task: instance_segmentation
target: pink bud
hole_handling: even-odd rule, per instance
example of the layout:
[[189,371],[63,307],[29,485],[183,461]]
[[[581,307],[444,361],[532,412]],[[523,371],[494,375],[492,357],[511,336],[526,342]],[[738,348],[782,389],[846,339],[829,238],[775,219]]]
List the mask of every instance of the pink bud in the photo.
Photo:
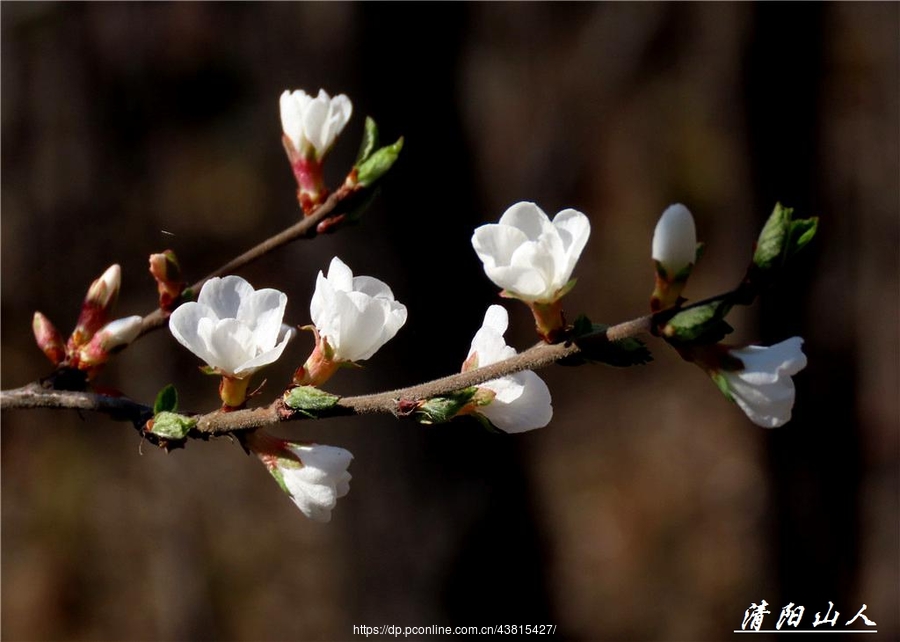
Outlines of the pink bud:
[[66,349],[61,335],[49,319],[39,311],[35,311],[33,318],[32,326],[37,345],[55,366],[59,366],[66,358]]
[[149,260],[149,271],[156,281],[158,288],[160,309],[169,312],[174,308],[184,289],[185,284],[181,279],[180,267],[175,254],[171,249],[157,254],[151,254]]
[[105,325],[116,302],[120,288],[121,278],[121,268],[117,263],[108,268],[101,276],[92,283],[84,300],[78,321],[70,339],[70,348],[76,349],[87,343],[98,329]]
[[142,325],[142,316],[131,316],[110,322],[96,333],[87,345],[82,348],[78,354],[79,368],[83,369],[92,368],[101,365],[107,361],[112,353],[123,348],[132,342],[140,333]]

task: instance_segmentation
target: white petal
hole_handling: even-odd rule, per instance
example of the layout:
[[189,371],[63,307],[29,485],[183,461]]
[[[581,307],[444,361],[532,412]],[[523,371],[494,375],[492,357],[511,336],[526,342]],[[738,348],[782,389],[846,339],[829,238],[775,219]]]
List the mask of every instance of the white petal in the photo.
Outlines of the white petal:
[[210,366],[220,369],[224,374],[235,375],[240,366],[255,356],[252,340],[252,331],[246,325],[235,319],[222,319],[215,324],[210,341],[210,346],[213,352],[213,359],[207,362]]
[[268,350],[275,346],[281,331],[281,325],[287,302],[287,295],[275,289],[268,288],[255,291],[251,296],[243,300],[236,319],[245,323],[253,330],[254,342],[259,349]]
[[529,240],[537,240],[541,234],[548,232],[552,229],[552,225],[547,215],[534,202],[518,202],[506,210],[499,221],[500,225],[509,226],[521,230]]
[[[472,244],[477,254],[484,264],[488,277],[493,279],[488,270],[495,267],[509,266],[514,252],[519,247],[529,240],[524,232],[516,228],[498,224],[487,224],[476,229],[472,238]],[[499,287],[506,287],[498,283]]]
[[552,418],[552,402],[550,392],[544,381],[532,371],[525,371],[503,378],[511,381],[499,380],[482,385],[498,393],[491,403],[479,409],[479,412],[489,419],[497,428],[509,433],[518,433],[546,426]]
[[569,280],[576,264],[590,236],[590,222],[587,216],[575,209],[564,209],[553,218],[553,225],[557,230],[564,247],[565,258],[565,269],[557,276],[561,282],[559,287],[564,286]]
[[334,289],[340,291],[348,292],[353,290],[353,272],[345,263],[335,256],[330,263],[327,278]]
[[169,329],[174,338],[208,365],[214,357],[208,346],[208,340],[200,333],[204,320],[208,326],[212,327],[217,319],[212,311],[206,306],[196,302],[186,302],[174,310],[169,319]]
[[304,136],[303,132],[302,113],[301,104],[298,98],[289,91],[285,90],[282,94],[279,101],[280,109],[280,114],[283,132],[291,141],[295,149],[300,152]]
[[215,277],[207,281],[201,289],[197,302],[210,308],[219,319],[234,318],[238,315],[242,300],[250,297],[254,291],[253,287],[244,279],[235,275],[230,275],[225,277]]
[[287,345],[293,337],[294,333],[293,329],[289,329],[289,331],[282,334],[278,343],[272,348],[241,364],[234,372],[235,376],[243,378],[252,374],[257,370],[276,361],[281,355]]

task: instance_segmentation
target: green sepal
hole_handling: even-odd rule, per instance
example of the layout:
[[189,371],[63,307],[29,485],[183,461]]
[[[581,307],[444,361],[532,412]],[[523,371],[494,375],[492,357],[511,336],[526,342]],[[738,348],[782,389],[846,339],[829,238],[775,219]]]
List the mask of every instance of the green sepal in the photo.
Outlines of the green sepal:
[[593,323],[584,315],[580,315],[574,322],[571,341],[579,347],[580,353],[565,358],[559,361],[561,365],[574,366],[590,363],[601,363],[615,367],[629,367],[637,365],[645,365],[653,360],[651,353],[643,342],[635,338],[628,338],[615,341],[609,341],[606,336],[607,325]]
[[283,398],[284,405],[291,409],[311,418],[315,418],[317,413],[329,410],[336,405],[340,397],[323,391],[313,386],[306,385],[293,388],[284,393]]
[[161,412],[173,412],[177,409],[178,401],[178,396],[177,391],[173,384],[169,384],[160,390],[155,399],[153,411],[155,416]]
[[280,468],[276,466],[268,467],[269,472],[279,486],[289,497],[293,497],[284,480],[283,474]]
[[473,386],[441,396],[434,397],[423,402],[416,410],[414,415],[417,421],[424,424],[435,424],[448,422],[471,401],[477,391],[477,387]]
[[167,411],[162,411],[154,415],[149,433],[161,438],[175,440],[182,440],[186,438],[188,434],[197,424],[197,420],[191,417]]
[[180,303],[186,302],[195,300],[195,293],[193,288],[189,287],[185,287],[182,292],[179,298]]
[[705,304],[689,307],[673,315],[662,328],[661,333],[668,341],[675,343],[711,344],[721,341],[726,335],[731,333],[734,329],[723,320],[731,309],[733,304],[724,298],[714,300]]
[[370,157],[378,146],[379,138],[379,134],[377,124],[371,117],[367,116],[365,122],[364,131],[357,157],[354,165],[358,166]]
[[367,159],[356,165],[357,175],[356,179],[358,184],[363,187],[369,187],[381,178],[392,166],[396,161],[403,146],[404,140],[401,136],[394,144],[382,147],[370,155]]
[[710,374],[711,378],[723,395],[730,401],[734,401],[727,379],[721,372],[712,372]]
[[199,366],[199,370],[206,375],[216,375],[221,374],[214,367],[207,365]]
[[476,412],[471,415],[470,416],[489,432],[502,435],[506,435],[509,434],[505,432],[496,427],[487,417],[481,414]]

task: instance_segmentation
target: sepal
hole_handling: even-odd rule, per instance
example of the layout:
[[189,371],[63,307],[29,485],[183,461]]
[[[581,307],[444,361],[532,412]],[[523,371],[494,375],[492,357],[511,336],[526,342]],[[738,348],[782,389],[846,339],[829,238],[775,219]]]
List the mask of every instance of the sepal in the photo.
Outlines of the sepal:
[[471,402],[478,391],[477,387],[472,386],[467,388],[420,402],[414,414],[416,420],[423,424],[433,424],[446,423],[462,411]]

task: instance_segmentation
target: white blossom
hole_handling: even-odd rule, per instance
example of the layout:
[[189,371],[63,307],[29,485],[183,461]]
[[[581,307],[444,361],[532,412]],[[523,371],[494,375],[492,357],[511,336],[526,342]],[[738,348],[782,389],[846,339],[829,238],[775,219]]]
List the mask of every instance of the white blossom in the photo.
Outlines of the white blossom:
[[696,231],[694,220],[688,208],[681,204],[675,204],[670,206],[664,211],[657,224],[654,233],[652,243],[652,258],[664,267],[669,277],[673,278],[684,269],[695,262],[697,249]]
[[721,370],[717,373],[724,377],[731,397],[755,424],[769,428],[782,426],[790,420],[795,398],[795,388],[791,376],[796,374],[807,365],[807,359],[802,350],[803,338],[793,337],[770,347],[754,346],[730,350],[729,355],[742,361],[744,368],[736,371]]
[[278,290],[268,288],[256,290],[243,278],[234,275],[222,278],[216,277],[207,281],[202,288],[197,301],[184,303],[172,312],[169,323],[170,331],[177,340],[220,374],[242,379],[278,359],[293,334],[292,330],[281,325],[288,297]]
[[[523,371],[478,385],[496,394],[488,405],[478,406],[477,411],[488,419],[496,427],[508,433],[522,432],[546,426],[550,421],[553,413],[549,389],[543,380],[532,371]],[[507,345],[503,336],[508,326],[508,313],[502,306],[492,305],[487,309],[482,326],[474,336],[466,362],[468,368],[483,367],[514,356],[517,350]]]
[[284,91],[280,98],[280,113],[283,130],[296,151],[305,156],[313,155],[316,159],[321,160],[329,150],[340,133],[351,117],[352,111],[352,103],[346,95],[341,94],[332,98],[321,88],[315,99],[301,90]]
[[291,458],[275,458],[274,463],[275,469],[269,471],[281,482],[283,487],[300,510],[309,518],[318,522],[329,522],[338,498],[345,496],[349,491],[349,483],[352,477],[347,469],[353,457],[349,451],[337,447],[313,444],[307,445],[285,442],[284,447],[300,461],[300,466]]
[[566,209],[558,213],[551,222],[547,215],[533,202],[520,202],[508,208],[497,224],[484,225],[476,229],[472,238],[473,247],[483,263],[485,272],[492,281],[510,295],[523,300],[545,303],[553,302],[563,294],[570,281],[571,275],[590,234],[590,222],[584,214],[573,209]]
[[311,318],[320,336],[326,338],[333,351],[335,361],[356,361],[370,359],[379,348],[392,338],[408,319],[406,306],[396,301],[389,286],[377,278],[366,276],[353,276],[351,269],[335,256],[330,263],[327,278],[320,270],[310,306]]

